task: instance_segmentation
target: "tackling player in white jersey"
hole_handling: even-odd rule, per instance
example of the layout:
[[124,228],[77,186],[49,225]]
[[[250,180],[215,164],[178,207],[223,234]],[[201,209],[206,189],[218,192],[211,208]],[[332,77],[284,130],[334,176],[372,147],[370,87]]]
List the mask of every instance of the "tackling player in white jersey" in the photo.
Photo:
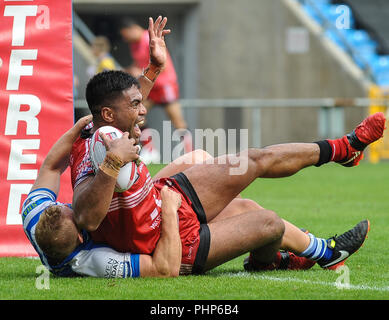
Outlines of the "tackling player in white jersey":
[[[37,188],[29,193],[28,197],[24,203],[22,212],[23,216],[23,226],[27,236],[37,252],[43,264],[53,273],[59,276],[63,276],[84,275],[98,277],[139,277],[139,254],[134,254],[118,253],[107,246],[99,244],[95,244],[90,238],[87,232],[83,232],[77,237],[79,244],[61,263],[57,264],[55,258],[47,256],[38,245],[37,238],[43,236],[35,233],[36,226],[40,220],[41,222],[48,219],[56,219],[61,212],[66,212],[67,205],[56,201],[56,194],[49,189],[43,188]],[[63,226],[58,226],[58,232],[63,228],[69,227],[65,222]],[[72,239],[59,239],[59,241],[67,242]],[[55,209],[58,207],[62,207],[61,211]],[[64,237],[59,233],[58,238]],[[43,220],[39,219],[43,213]],[[50,249],[46,249],[45,252],[50,252]],[[75,237],[73,240],[77,241]]]

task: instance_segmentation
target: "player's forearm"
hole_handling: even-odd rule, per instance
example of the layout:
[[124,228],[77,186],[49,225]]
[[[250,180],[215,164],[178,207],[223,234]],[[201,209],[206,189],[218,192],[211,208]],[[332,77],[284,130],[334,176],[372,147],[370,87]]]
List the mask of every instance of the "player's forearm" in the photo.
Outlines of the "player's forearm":
[[177,217],[177,210],[168,209],[163,210],[161,235],[153,255],[153,263],[158,277],[173,277],[178,276],[181,264],[182,250]]
[[112,196],[115,188],[116,179],[107,175],[103,171],[98,171],[96,175],[89,181],[86,182],[75,189],[73,199],[73,207],[75,215],[76,224],[80,228],[90,232],[96,230],[105,217],[108,211],[108,209],[112,200]]
[[138,80],[140,84],[140,91],[144,100],[146,100],[147,99],[150,92],[153,87],[156,80],[158,76],[161,71],[161,68],[154,65],[150,63],[146,68],[142,74],[142,75],[138,77]]
[[69,142],[71,138],[70,133],[65,133],[53,146],[50,150],[42,164],[41,170],[45,170],[56,171],[61,174],[67,167],[69,162],[70,154],[72,147],[74,141]]
[[58,194],[60,186],[60,179],[61,175],[66,168],[67,167],[70,156],[71,149],[74,142],[77,138],[81,131],[91,120],[91,116],[86,116],[77,121],[75,125],[60,137],[60,139],[53,145],[42,164],[38,175],[31,189],[32,190],[40,188],[48,188],[56,194]]
[[124,162],[122,157],[109,150],[107,151],[103,162],[99,165],[99,169],[94,178],[89,178],[76,188],[74,193],[73,204],[76,217],[76,222],[79,226],[88,231],[93,231],[97,229],[102,221],[105,217],[108,211],[112,198],[117,179]]
[[61,173],[66,169],[70,155],[73,144],[76,140],[80,133],[83,128],[90,122],[91,118],[90,116],[86,116],[77,121],[75,125],[61,136],[57,141],[52,147],[46,157],[42,165],[42,168],[53,171],[58,171]]

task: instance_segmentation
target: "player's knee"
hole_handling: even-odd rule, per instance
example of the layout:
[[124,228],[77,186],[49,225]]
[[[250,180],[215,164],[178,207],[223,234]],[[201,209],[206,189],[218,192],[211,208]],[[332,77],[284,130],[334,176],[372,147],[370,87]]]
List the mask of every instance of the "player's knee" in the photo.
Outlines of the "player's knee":
[[275,212],[268,210],[266,210],[266,217],[265,221],[264,226],[265,231],[274,239],[274,241],[278,240],[282,238],[285,230],[285,226],[282,220]]

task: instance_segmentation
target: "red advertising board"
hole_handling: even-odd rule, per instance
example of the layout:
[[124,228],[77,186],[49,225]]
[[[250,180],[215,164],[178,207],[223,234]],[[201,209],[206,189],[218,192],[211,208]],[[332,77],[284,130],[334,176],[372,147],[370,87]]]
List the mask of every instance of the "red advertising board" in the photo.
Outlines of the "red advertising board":
[[[0,0],[0,256],[35,256],[36,254],[23,231],[20,214],[21,206],[35,179],[44,158],[50,148],[61,135],[72,126],[74,120],[73,103],[72,25],[72,5],[71,0],[54,1],[50,0]],[[71,202],[72,195],[69,169],[63,174],[58,201]]]

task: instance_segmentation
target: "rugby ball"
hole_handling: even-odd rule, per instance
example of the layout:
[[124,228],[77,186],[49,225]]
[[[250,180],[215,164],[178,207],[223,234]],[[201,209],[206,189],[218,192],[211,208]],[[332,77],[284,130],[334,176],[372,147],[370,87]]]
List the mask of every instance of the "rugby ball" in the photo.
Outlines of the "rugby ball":
[[[99,133],[102,132],[106,135],[111,139],[117,139],[122,137],[123,133],[122,131],[114,127],[110,126],[103,126],[96,130],[91,139],[89,143],[89,148],[90,158],[95,175],[99,169],[100,164],[104,161],[106,154],[106,149],[103,140],[100,138]],[[116,183],[115,188],[115,192],[123,192],[127,190],[134,184],[138,177],[137,166],[134,160],[124,165],[120,170]]]

